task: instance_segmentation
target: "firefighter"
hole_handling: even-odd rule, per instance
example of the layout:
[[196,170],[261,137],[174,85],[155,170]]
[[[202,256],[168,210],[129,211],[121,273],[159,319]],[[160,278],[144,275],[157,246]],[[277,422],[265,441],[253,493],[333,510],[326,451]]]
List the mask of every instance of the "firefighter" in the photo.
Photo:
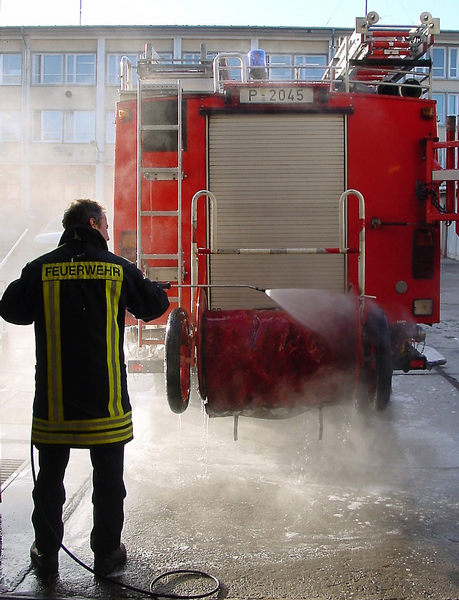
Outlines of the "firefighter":
[[93,470],[93,526],[90,537],[96,575],[107,575],[126,562],[126,549],[120,538],[124,519],[123,505],[126,494],[123,477],[124,445],[133,438],[132,423],[123,348],[125,308],[137,318],[147,321],[157,318],[167,310],[170,303],[161,285],[144,277],[134,264],[108,251],[107,243],[109,239],[106,215],[101,205],[89,199],[81,199],[73,202],[63,215],[64,232],[57,248],[27,264],[22,271],[21,277],[7,287],[0,302],[0,314],[6,321],[21,325],[34,323],[36,348],[36,382],[33,409],[32,442],[38,450],[39,470],[32,494],[34,502],[32,517],[35,539],[30,550],[32,564],[40,575],[53,576],[58,573],[58,554],[63,535],[62,509],[65,499],[64,476],[71,448],[89,448]]

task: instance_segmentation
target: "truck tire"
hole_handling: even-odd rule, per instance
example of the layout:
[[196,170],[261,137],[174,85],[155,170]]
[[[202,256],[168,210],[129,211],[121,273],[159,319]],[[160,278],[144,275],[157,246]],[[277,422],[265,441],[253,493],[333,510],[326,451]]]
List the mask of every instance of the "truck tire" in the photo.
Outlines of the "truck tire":
[[190,322],[187,312],[181,308],[176,308],[169,314],[166,331],[165,346],[165,371],[167,399],[170,407],[173,412],[178,414],[183,413],[186,409],[189,403],[191,371],[190,367],[191,359],[191,349]]
[[363,359],[360,390],[357,401],[358,407],[362,409],[372,408],[381,411],[385,409],[389,403],[392,390],[392,377],[393,369],[392,365],[390,332],[384,312],[377,307],[370,307],[363,329]]

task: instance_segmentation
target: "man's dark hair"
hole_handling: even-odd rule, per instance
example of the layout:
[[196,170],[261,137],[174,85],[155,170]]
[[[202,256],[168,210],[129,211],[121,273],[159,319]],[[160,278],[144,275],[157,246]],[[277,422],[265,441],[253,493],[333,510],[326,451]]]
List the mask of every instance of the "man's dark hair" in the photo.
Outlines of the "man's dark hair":
[[91,217],[95,219],[97,224],[99,224],[105,211],[103,207],[98,202],[88,199],[75,199],[63,214],[62,224],[64,229],[76,225],[80,225],[89,226]]

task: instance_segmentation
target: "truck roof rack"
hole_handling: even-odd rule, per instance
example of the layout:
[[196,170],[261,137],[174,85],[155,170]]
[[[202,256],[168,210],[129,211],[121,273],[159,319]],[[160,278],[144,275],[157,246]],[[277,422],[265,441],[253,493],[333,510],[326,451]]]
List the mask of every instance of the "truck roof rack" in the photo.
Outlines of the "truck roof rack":
[[[144,82],[187,81],[183,88],[221,92],[228,86],[236,84],[271,82],[281,84],[302,82],[328,84],[332,91],[377,93],[412,97],[431,96],[432,78],[432,63],[430,52],[436,34],[440,32],[440,23],[427,12],[421,13],[419,25],[413,26],[379,25],[379,15],[375,12],[369,12],[366,17],[357,18],[355,31],[352,35],[343,37],[339,46],[328,66],[323,64],[291,65],[267,65],[264,50],[252,50],[246,54],[238,52],[222,52],[213,57],[208,55],[206,44],[201,44],[200,61],[194,63],[184,60],[161,57],[154,49],[151,43],[145,44],[144,53],[139,57],[136,68],[138,79]],[[126,56],[121,61],[121,92],[132,91],[137,87],[133,84],[132,64]],[[286,69],[290,69],[290,77],[285,78]],[[282,69],[282,77],[275,75]]]
[[360,91],[373,87],[380,93],[392,94],[397,93],[394,83],[403,82],[402,95],[418,97],[431,90],[431,66],[430,49],[434,42],[434,35],[440,32],[440,22],[427,12],[421,13],[419,25],[413,26],[386,26],[379,24],[379,15],[373,11],[365,17],[356,19],[356,27],[353,35],[344,37],[323,78],[329,81],[334,88],[346,91]]

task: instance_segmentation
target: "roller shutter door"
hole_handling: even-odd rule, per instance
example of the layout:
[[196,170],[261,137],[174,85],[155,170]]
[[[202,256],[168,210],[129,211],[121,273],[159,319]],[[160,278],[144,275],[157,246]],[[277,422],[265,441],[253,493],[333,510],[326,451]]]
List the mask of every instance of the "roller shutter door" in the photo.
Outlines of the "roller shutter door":
[[[217,247],[222,248],[272,248],[335,247],[339,245],[339,217],[338,200],[345,187],[345,152],[344,117],[340,115],[271,114],[227,115],[212,115],[209,119],[209,188],[217,197]],[[210,275],[212,284],[248,284],[268,288],[317,288],[340,292],[344,289],[344,255],[261,255],[220,255],[211,257]],[[252,290],[233,288],[213,288],[211,296],[211,306],[230,309],[239,308],[259,308],[273,306],[265,295]]]

